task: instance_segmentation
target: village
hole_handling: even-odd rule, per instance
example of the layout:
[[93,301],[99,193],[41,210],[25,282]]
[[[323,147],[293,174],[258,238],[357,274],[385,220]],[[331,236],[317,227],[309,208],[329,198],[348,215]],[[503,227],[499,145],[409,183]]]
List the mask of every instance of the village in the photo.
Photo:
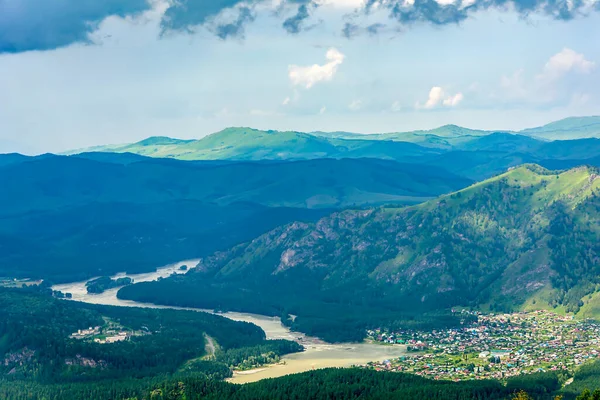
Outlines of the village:
[[105,326],[100,326],[90,327],[86,329],[80,329],[76,332],[72,333],[69,337],[73,339],[82,340],[92,340],[96,343],[103,344],[109,344],[128,340],[134,336],[141,336],[151,333],[146,330],[142,330],[136,331],[125,328],[119,324],[105,317]]
[[576,320],[571,316],[563,316],[547,311],[526,312],[507,314],[482,314],[477,312],[459,311],[465,314],[476,315],[478,321],[455,329],[435,330],[429,332],[417,331],[400,331],[390,332],[380,329],[368,331],[368,335],[371,340],[386,344],[401,344],[407,346],[408,354],[399,358],[377,362],[367,363],[363,368],[414,373],[426,377],[456,381],[478,379],[503,379],[513,376],[541,371],[552,371],[563,370],[572,372],[577,366],[600,356],[600,324],[591,320]]

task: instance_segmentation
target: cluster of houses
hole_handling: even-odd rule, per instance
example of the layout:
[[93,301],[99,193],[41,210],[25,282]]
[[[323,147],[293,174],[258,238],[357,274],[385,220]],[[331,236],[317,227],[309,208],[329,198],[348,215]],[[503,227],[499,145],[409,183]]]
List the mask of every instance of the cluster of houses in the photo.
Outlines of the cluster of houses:
[[121,341],[124,341],[130,338],[131,334],[127,332],[117,332],[117,333],[110,336],[106,336],[104,339],[100,338],[96,338],[95,337],[94,342],[102,344],[109,343],[113,343]]
[[403,331],[389,332],[382,330],[368,331],[370,339],[381,342],[407,345],[407,356],[392,360],[367,364],[366,367],[376,369],[409,372],[438,379],[449,379],[454,380],[495,378],[499,379],[522,374],[551,370],[574,370],[577,366],[600,356],[600,324],[590,320],[577,321],[571,316],[563,316],[545,311],[537,311],[507,314],[478,315],[477,322],[454,329],[423,331]]
[[111,322],[105,327],[98,326],[80,330],[71,334],[70,338],[81,340],[87,339],[92,340],[96,343],[107,344],[129,340],[133,336],[139,336],[143,334],[149,334],[148,330],[139,332],[128,330],[114,323]]
[[78,340],[89,338],[100,334],[101,333],[101,329],[100,325],[95,327],[90,327],[87,329],[80,329],[76,332],[72,333],[69,337],[75,339],[80,339]]

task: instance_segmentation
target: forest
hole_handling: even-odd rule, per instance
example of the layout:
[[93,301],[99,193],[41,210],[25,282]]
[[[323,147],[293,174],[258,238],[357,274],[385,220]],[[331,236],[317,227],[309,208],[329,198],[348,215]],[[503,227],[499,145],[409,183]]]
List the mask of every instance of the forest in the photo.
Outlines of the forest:
[[88,293],[92,293],[97,294],[102,293],[108,289],[128,285],[133,283],[132,279],[128,277],[113,279],[109,277],[101,277],[90,280],[86,284],[86,289]]
[[[314,286],[315,280],[298,277],[294,282],[294,290],[285,281],[272,286],[269,291],[260,291],[259,287],[249,287],[231,285],[213,286],[211,282],[198,279],[193,276],[173,277],[155,282],[145,282],[125,287],[119,290],[118,297],[143,302],[151,302],[173,306],[183,306],[224,311],[240,311],[281,317],[283,323],[295,331],[299,331],[333,343],[340,342],[356,342],[364,339],[367,329],[380,326],[393,327],[402,326],[417,329],[438,329],[458,326],[471,317],[454,315],[448,310],[433,311],[414,307],[411,311],[403,307],[400,301],[397,307],[393,302],[382,303],[378,290],[366,291],[361,287],[346,286],[343,290],[320,293]],[[293,319],[289,315],[297,315]]]
[[409,374],[358,369],[339,369],[331,368],[290,375],[243,385],[235,385],[202,376],[183,375],[163,376],[141,379],[124,379],[89,383],[41,384],[33,382],[15,382],[0,381],[0,398],[11,400],[22,400],[34,398],[42,398],[48,400],[75,399],[118,400],[193,400],[200,399],[249,400],[270,399],[274,400],[295,399],[335,400],[356,399],[443,400],[470,400],[474,399],[489,400],[553,400],[559,398],[566,400],[596,400],[591,393],[600,386],[599,374],[592,382],[579,381],[577,376],[572,384],[565,389],[560,389],[566,378],[553,372],[541,373],[509,379],[506,384],[496,381],[471,381],[457,383],[446,381],[435,381]]
[[[232,321],[216,315],[189,311],[132,308],[95,305],[55,299],[47,288],[33,286],[23,289],[0,288],[0,398],[10,400],[38,399],[53,400],[66,399],[147,399],[152,400],[231,399],[297,399],[309,397],[316,399],[350,399],[359,397],[369,399],[509,399],[522,390],[534,399],[552,399],[557,395],[563,395],[565,399],[574,399],[587,389],[594,390],[600,386],[600,362],[585,365],[575,373],[571,384],[562,388],[569,375],[551,372],[509,378],[504,385],[497,381],[476,381],[459,383],[435,381],[408,374],[358,369],[325,369],[242,385],[234,385],[222,381],[232,375],[232,369],[246,369],[278,361],[282,355],[303,350],[298,343],[282,340],[265,340],[265,333],[255,325]],[[73,334],[103,324],[132,334],[128,340],[107,344],[101,344],[89,339],[73,338]],[[218,345],[211,355],[206,351],[206,336],[210,336]]]
[[[256,365],[260,365],[261,356],[268,354],[275,358],[290,352],[303,351],[302,347],[296,343],[282,340],[268,341],[260,328],[250,323],[233,321],[219,316],[199,312],[135,308],[92,305],[54,299],[46,292],[34,287],[27,289],[0,289],[0,374],[4,380],[15,382],[33,382],[47,384],[57,384],[172,375],[182,373],[206,376],[216,375],[223,378],[231,375],[231,370],[252,361]],[[128,336],[126,340],[103,344],[91,339],[106,339],[102,334],[86,338],[74,337],[74,333],[103,325],[108,325]],[[206,354],[206,335],[219,345],[215,354]],[[205,362],[190,362],[205,359]]]

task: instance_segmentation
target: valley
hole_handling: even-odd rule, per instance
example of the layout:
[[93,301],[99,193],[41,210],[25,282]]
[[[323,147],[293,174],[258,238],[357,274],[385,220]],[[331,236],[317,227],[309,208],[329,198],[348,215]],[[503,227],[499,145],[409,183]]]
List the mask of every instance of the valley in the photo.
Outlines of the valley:
[[0,0],[0,400],[600,400],[600,45],[600,0]]
[[[380,371],[408,372],[428,378],[457,381],[477,379],[495,379],[502,380],[527,374],[549,371],[561,371],[572,375],[580,366],[600,358],[600,325],[592,320],[575,320],[573,315],[562,316],[546,311],[525,312],[506,314],[486,314],[462,310],[454,312],[466,321],[462,327],[429,331],[410,330],[394,331],[376,329],[367,331],[367,342],[331,344],[292,330],[282,324],[280,318],[240,312],[223,312],[216,314],[235,321],[248,322],[258,326],[265,332],[267,339],[283,339],[297,342],[304,347],[304,351],[285,355],[276,363],[248,370],[234,370],[232,377],[226,380],[232,383],[246,383],[319,369],[337,367],[358,367]],[[110,305],[126,307],[161,308],[202,312],[214,314],[212,310],[159,305],[119,299],[117,295],[118,288],[110,289],[103,293],[88,293],[85,289],[86,281],[52,286],[53,290],[71,294],[70,300],[93,304]],[[183,273],[181,267],[195,264],[199,260],[189,260],[156,269],[155,273],[129,275],[121,273],[111,277],[115,279],[126,277],[139,282],[151,282],[177,274]]]
[[[298,332],[293,332],[287,327],[282,324],[279,318],[239,312],[227,312],[216,314],[235,321],[248,322],[258,326],[265,332],[267,339],[282,339],[295,341],[306,348],[303,352],[285,355],[278,364],[258,368],[254,370],[234,372],[233,377],[227,380],[233,383],[245,383],[317,369],[335,367],[347,367],[385,360],[398,357],[406,353],[405,346],[381,346],[377,344],[361,343],[348,343],[334,344],[326,343],[317,338],[311,337]],[[197,309],[190,307],[180,307],[164,306],[121,299],[117,298],[117,292],[119,288],[109,289],[102,293],[88,293],[86,289],[86,281],[80,282],[60,284],[52,286],[52,290],[72,294],[71,300],[92,304],[119,306],[126,307],[163,308],[213,313],[213,310]],[[180,267],[184,265],[193,266],[199,260],[189,260],[156,269],[155,273],[131,274],[120,273],[112,277],[114,279],[126,277],[130,278],[137,282],[150,282],[176,274],[182,273]]]
[[[596,385],[600,333],[598,323],[600,236],[600,145],[594,117],[562,121],[532,132],[478,131],[447,125],[433,130],[366,136],[343,132],[284,132],[231,128],[197,141],[159,137],[126,146],[97,148],[68,155],[0,155],[0,183],[4,189],[0,204],[0,313],[0,352],[4,354],[0,395],[20,400],[18,386],[57,400],[68,390],[72,398],[146,398],[149,394],[162,400],[177,398],[261,398],[269,389],[288,392],[295,381],[306,391],[315,382],[328,382],[327,392],[339,390],[349,378],[361,393],[407,396],[425,390],[415,398],[436,398],[431,393],[454,393],[457,400],[481,389],[481,398],[508,399],[518,388],[546,400],[559,393],[569,397]],[[559,131],[567,125],[575,137]],[[400,394],[385,384],[393,381]]]

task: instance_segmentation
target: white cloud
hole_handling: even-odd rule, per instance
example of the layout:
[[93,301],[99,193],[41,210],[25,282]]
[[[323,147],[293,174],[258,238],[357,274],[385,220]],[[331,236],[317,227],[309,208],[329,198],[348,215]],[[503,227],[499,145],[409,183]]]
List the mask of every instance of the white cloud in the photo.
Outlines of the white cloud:
[[492,97],[512,101],[528,102],[534,104],[542,104],[560,101],[567,102],[571,92],[579,85],[584,83],[580,80],[572,79],[567,82],[563,82],[569,73],[588,74],[592,72],[596,65],[593,61],[588,60],[584,55],[568,48],[564,48],[563,50],[549,58],[538,74],[526,76],[524,69],[519,69],[511,75],[505,75],[501,77],[500,83],[501,95],[492,92]]
[[463,94],[459,92],[453,96],[447,97],[449,98],[444,99],[443,104],[445,106],[454,107],[458,105],[463,99],[464,98]]
[[309,89],[317,83],[325,81],[331,81],[335,75],[339,66],[343,63],[346,56],[334,48],[330,48],[326,54],[327,63],[323,65],[315,64],[311,66],[305,66],[289,65],[288,70],[289,78],[293,86],[302,86]]
[[437,87],[432,87],[432,88],[429,93],[429,97],[427,101],[424,106],[424,108],[429,109],[436,107],[440,102],[441,101],[444,94],[443,90],[441,87],[435,86]]
[[573,71],[580,73],[590,73],[595,67],[595,63],[586,59],[584,55],[568,48],[564,48],[562,51],[551,57],[545,65],[542,72],[537,78],[544,81],[552,81],[560,78],[566,74]]
[[349,109],[353,111],[357,111],[361,109],[363,105],[363,103],[361,100],[357,99],[357,100],[352,101],[348,106]]
[[448,107],[455,107],[464,99],[464,95],[460,92],[453,95],[446,93],[442,87],[436,86],[431,88],[428,99],[422,107],[418,101],[416,104],[417,109],[423,108],[428,109],[432,109],[440,105]]

